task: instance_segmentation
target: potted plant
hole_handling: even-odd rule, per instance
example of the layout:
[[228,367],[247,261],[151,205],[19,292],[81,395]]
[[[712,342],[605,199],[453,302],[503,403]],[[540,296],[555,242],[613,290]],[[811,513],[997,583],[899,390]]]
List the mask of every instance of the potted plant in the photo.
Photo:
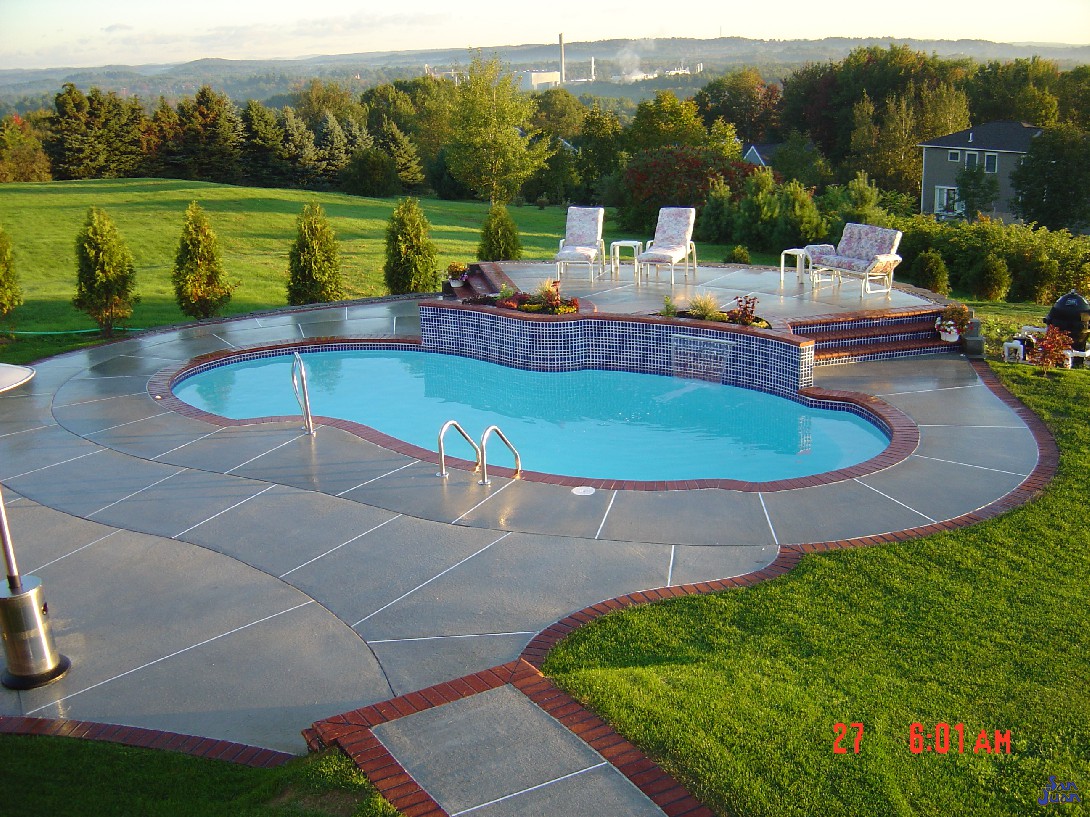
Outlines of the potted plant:
[[970,321],[970,312],[966,306],[959,304],[949,304],[942,311],[936,320],[935,327],[944,342],[957,342],[966,331]]
[[447,276],[451,287],[457,288],[462,286],[468,277],[468,269],[466,264],[459,262],[453,262],[447,268]]

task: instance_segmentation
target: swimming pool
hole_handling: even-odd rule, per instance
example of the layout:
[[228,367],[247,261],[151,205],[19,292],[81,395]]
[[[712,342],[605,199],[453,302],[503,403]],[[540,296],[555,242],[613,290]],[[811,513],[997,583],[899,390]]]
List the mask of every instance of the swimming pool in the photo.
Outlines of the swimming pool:
[[[313,414],[356,422],[434,453],[440,427],[454,418],[477,440],[488,425],[498,425],[520,452],[525,470],[590,479],[657,481],[720,479],[761,482],[789,479],[843,469],[877,456],[888,447],[889,437],[874,424],[850,412],[815,408],[760,392],[696,380],[614,371],[540,372],[511,368],[464,357],[401,349],[304,352]],[[300,413],[291,386],[291,354],[226,363],[181,378],[172,386],[175,397],[203,411],[238,420]],[[447,435],[447,454],[473,460],[472,450],[457,434]],[[501,445],[489,449],[490,465],[512,466],[513,458]]]

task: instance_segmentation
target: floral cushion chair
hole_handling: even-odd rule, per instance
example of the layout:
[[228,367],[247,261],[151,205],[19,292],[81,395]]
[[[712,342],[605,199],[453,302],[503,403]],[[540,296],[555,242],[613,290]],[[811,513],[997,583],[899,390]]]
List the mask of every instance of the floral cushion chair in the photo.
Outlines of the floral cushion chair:
[[598,262],[600,273],[604,273],[605,253],[603,237],[604,208],[568,207],[565,237],[560,241],[559,250],[554,259],[557,265],[557,277],[561,278],[568,265],[573,263],[587,264],[590,281],[595,279],[594,262]]
[[882,292],[889,293],[892,287],[893,271],[902,259],[896,252],[902,236],[900,231],[866,224],[846,223],[840,243],[835,247],[829,244],[807,245],[804,249],[810,268],[812,280],[817,281],[822,273],[826,273],[839,282],[843,274],[862,279],[862,293]]
[[696,276],[696,252],[695,245],[691,240],[695,222],[695,208],[660,208],[654,239],[647,243],[647,249],[636,257],[637,278],[641,268],[655,267],[657,276],[659,267],[669,264],[671,273],[671,286],[674,282],[675,264],[683,261],[686,279],[689,271],[689,259],[691,255],[694,280]]

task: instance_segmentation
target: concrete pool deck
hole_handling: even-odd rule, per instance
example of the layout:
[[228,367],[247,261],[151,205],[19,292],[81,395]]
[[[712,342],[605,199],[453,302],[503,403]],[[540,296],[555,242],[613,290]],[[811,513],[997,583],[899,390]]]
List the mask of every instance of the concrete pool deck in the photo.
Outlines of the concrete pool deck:
[[[303,434],[297,421],[226,428],[169,412],[147,394],[154,374],[206,352],[303,338],[411,336],[419,332],[415,300],[386,300],[250,316],[152,333],[42,361],[33,380],[0,397],[0,473],[20,569],[43,580],[58,650],[72,659],[72,670],[55,684],[23,693],[0,689],[0,715],[110,723],[192,735],[298,754],[306,749],[299,731],[322,720],[325,737],[380,765],[368,769],[406,814],[576,814],[589,813],[660,814],[664,798],[674,814],[688,801],[643,765],[646,761],[540,679],[533,668],[550,643],[598,608],[746,583],[787,569],[805,550],[893,540],[970,522],[1022,499],[1043,485],[1041,469],[1054,459],[1031,415],[993,392],[979,370],[959,356],[944,355],[818,368],[816,386],[874,393],[908,414],[920,427],[920,447],[897,465],[867,476],[816,487],[770,492],[601,490],[582,496],[562,486],[494,478],[488,487],[464,470],[438,480],[435,464],[391,452],[337,427],[320,427],[315,438]],[[763,269],[701,268],[698,286],[726,298],[757,291],[762,315],[794,316],[913,305],[911,293],[859,296],[857,286],[810,288]],[[591,298],[602,312],[653,312],[670,285],[619,279],[564,278],[566,293]],[[504,268],[525,289],[551,274],[552,266],[521,264]],[[680,282],[673,295],[683,301],[696,289]]]

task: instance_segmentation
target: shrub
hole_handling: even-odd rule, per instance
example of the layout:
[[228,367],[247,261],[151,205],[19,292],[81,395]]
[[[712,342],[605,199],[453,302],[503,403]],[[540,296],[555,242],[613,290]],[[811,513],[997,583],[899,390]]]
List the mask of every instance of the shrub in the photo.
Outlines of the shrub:
[[722,321],[725,319],[720,308],[718,301],[715,295],[711,293],[702,293],[693,296],[690,300],[688,308],[689,316],[697,319],[706,320],[715,320]]
[[521,259],[522,247],[517,228],[506,207],[500,203],[495,203],[490,208],[482,229],[480,242],[477,251],[477,259],[483,261],[512,261]]
[[826,225],[810,192],[795,179],[777,187],[775,191],[778,198],[776,219],[771,229],[771,241],[768,249],[781,249],[787,247],[801,247],[815,242],[825,233]]
[[430,226],[417,200],[410,197],[399,201],[392,214],[386,230],[386,250],[384,270],[386,284],[392,294],[439,291],[441,284],[440,275],[437,269],[437,248],[429,237]]
[[0,317],[6,317],[17,307],[24,302],[15,269],[13,250],[11,240],[1,227],[0,229]]
[[205,319],[213,316],[230,301],[232,291],[236,286],[226,281],[216,236],[207,218],[195,200],[187,208],[171,278],[177,303],[183,314],[198,319]]
[[749,251],[744,245],[735,245],[725,259],[725,263],[751,264],[751,256]]
[[721,179],[714,179],[709,187],[704,208],[698,214],[694,230],[696,240],[713,243],[731,243],[734,239],[734,228],[737,208],[737,204],[730,188]]
[[395,159],[379,147],[371,147],[355,153],[341,176],[344,191],[354,195],[374,197],[388,197],[396,195],[401,191],[401,181]]
[[917,256],[910,269],[913,281],[919,286],[940,295],[948,295],[950,290],[948,269],[940,253],[933,249],[929,249]]
[[134,304],[140,300],[134,295],[135,283],[135,269],[132,256],[123,241],[116,227],[104,211],[96,207],[90,207],[85,225],[76,238],[77,272],[77,288],[73,303],[76,308],[87,313],[97,324],[105,336],[111,337],[116,323],[131,316]]
[[733,189],[740,189],[742,180],[756,170],[756,166],[743,162],[730,160],[714,150],[689,146],[668,146],[640,151],[631,157],[623,175],[623,201],[618,214],[622,225],[629,229],[650,231],[654,228],[659,209],[666,206],[694,207],[699,211],[703,209],[713,183],[717,178]]
[[289,252],[289,278],[287,286],[287,299],[289,304],[294,305],[334,301],[344,297],[340,266],[339,249],[334,231],[330,225],[321,206],[316,201],[305,205],[298,221],[298,235]]
[[1072,349],[1072,340],[1070,335],[1054,326],[1049,326],[1044,336],[1038,339],[1031,356],[1032,361],[1042,368],[1046,373],[1052,367],[1065,365],[1066,359],[1064,352]]
[[972,290],[976,296],[984,300],[995,301],[1001,301],[1005,299],[1011,285],[1011,278],[1007,263],[1004,259],[993,253],[988,253],[973,269]]

